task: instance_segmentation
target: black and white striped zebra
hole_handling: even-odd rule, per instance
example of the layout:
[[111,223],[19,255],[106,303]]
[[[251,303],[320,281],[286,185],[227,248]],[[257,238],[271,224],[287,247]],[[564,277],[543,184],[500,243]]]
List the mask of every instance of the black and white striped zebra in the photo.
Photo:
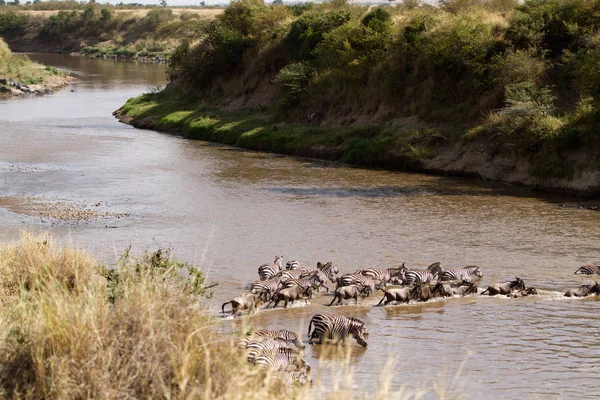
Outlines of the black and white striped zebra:
[[282,280],[293,279],[299,279],[308,276],[312,271],[303,267],[301,269],[289,270],[285,270],[280,273],[281,275],[284,279]]
[[404,280],[404,285],[409,285],[417,283],[426,283],[433,282],[438,280],[441,273],[443,273],[443,270],[439,262],[436,262],[424,270],[418,269],[402,269],[402,273]]
[[255,365],[268,368],[275,370],[301,370],[303,367],[310,371],[310,366],[299,352],[294,350],[284,348],[265,352],[258,353],[247,359]]
[[311,384],[312,380],[305,370],[301,370],[297,371],[275,371],[272,376],[278,379],[285,385],[291,386],[295,386],[299,385],[302,386],[306,384]]
[[297,355],[300,353],[296,348],[287,347],[285,342],[281,341],[277,341],[273,339],[269,339],[268,341],[250,341],[246,347],[245,350],[248,361],[253,362],[253,361],[257,355],[268,354],[277,354],[278,352],[282,352],[286,354],[289,354],[293,353]]
[[364,323],[356,318],[335,314],[324,314],[318,313],[313,316],[309,324],[308,332],[309,342],[312,344],[314,340],[318,340],[318,344],[322,344],[326,339],[331,340],[340,341],[344,343],[348,336],[352,336],[361,345],[365,347],[368,346],[364,336],[368,336],[368,331]]
[[273,277],[281,271],[282,271],[282,264],[283,256],[276,256],[273,264],[262,264],[258,269],[258,273],[260,280],[265,280],[269,279]]
[[361,274],[370,278],[375,281],[380,281],[384,283],[388,283],[394,278],[401,278],[402,274],[403,263],[402,267],[395,268],[382,269],[378,268],[366,268],[360,271]]
[[376,286],[376,282],[369,277],[355,272],[356,273],[346,274],[338,278],[337,279],[337,288],[345,286],[353,285],[360,286],[367,288],[365,293],[369,296],[375,293]]
[[325,280],[327,277],[320,271],[315,271],[309,276],[297,279],[289,279],[282,281],[281,286],[283,288],[287,288],[292,287],[296,285],[305,288],[309,288],[318,289],[322,286],[329,292],[329,288],[325,285]]
[[251,331],[247,333],[247,337],[251,339],[264,338],[271,338],[276,340],[280,340],[294,345],[298,348],[304,348],[305,346],[297,333],[287,330],[278,330],[258,329],[260,330]]
[[466,266],[468,267],[456,268],[452,268],[444,269],[442,273],[439,277],[439,281],[452,281],[465,280],[470,281],[476,279],[482,278],[483,274],[478,266]]
[[265,300],[270,300],[270,296],[276,292],[279,288],[283,278],[281,276],[277,276],[267,280],[256,281],[251,284],[250,289],[250,293],[260,294]]
[[574,274],[592,275],[599,274],[600,274],[600,264],[599,266],[593,265],[589,264],[591,265],[586,265],[579,268]]
[[319,270],[328,276],[331,281],[334,282],[335,280],[335,276],[340,272],[337,268],[333,266],[332,262],[328,262],[324,264],[320,262],[317,262],[317,269]]

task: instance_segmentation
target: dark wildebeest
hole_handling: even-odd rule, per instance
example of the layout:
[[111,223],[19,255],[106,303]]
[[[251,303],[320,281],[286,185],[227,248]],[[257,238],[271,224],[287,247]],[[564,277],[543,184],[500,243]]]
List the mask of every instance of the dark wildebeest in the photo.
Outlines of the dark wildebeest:
[[232,308],[232,313],[234,318],[238,312],[244,310],[248,310],[248,314],[255,312],[257,308],[264,303],[262,296],[258,294],[248,293],[237,297],[228,302],[222,304],[222,310],[223,314],[225,314],[224,308],[226,304],[231,304]]
[[450,293],[454,296],[464,296],[477,293],[478,287],[477,283],[472,281],[464,280],[458,284],[444,285],[445,290]]
[[394,287],[386,289],[383,297],[377,305],[378,307],[383,301],[385,306],[393,301],[404,303],[408,303],[410,299],[410,294],[414,286],[414,285],[403,287]]
[[585,297],[592,294],[600,294],[600,285],[596,281],[594,285],[582,285],[577,289],[572,289],[567,291],[564,295],[566,297]]
[[308,287],[292,286],[280,290],[272,296],[271,301],[275,301],[273,308],[276,308],[280,301],[284,301],[284,308],[287,308],[289,302],[293,302],[300,299],[304,299],[306,304],[308,304],[308,298],[312,297],[312,288]]
[[503,283],[497,283],[493,285],[488,287],[486,290],[481,293],[482,295],[487,292],[490,296],[499,294],[503,295],[507,295],[515,291],[521,291],[525,290],[525,284],[521,278],[516,277],[515,280]]
[[352,284],[354,285],[345,286],[337,288],[334,294],[334,296],[329,306],[333,305],[337,298],[338,302],[337,305],[342,305],[344,300],[355,298],[355,304],[357,304],[357,300],[359,296],[364,297],[368,296],[371,290],[369,286],[361,286]]
[[424,302],[434,298],[441,297],[448,297],[452,295],[446,291],[443,284],[439,282],[434,285],[424,284],[417,284],[410,292],[410,299],[420,302]]
[[537,290],[533,287],[532,287],[527,288],[527,289],[511,293],[507,295],[507,297],[516,298],[524,297],[532,295],[538,295]]

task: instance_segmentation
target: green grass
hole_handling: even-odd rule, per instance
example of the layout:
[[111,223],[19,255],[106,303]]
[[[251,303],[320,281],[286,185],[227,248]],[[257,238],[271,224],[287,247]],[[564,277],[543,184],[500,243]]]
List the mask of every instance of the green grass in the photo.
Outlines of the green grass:
[[[193,100],[178,99],[174,94],[148,94],[129,100],[119,111],[121,115],[136,121],[152,119],[155,129],[180,132],[185,138],[222,143],[242,148],[296,155],[313,156],[320,152],[319,157],[339,161],[344,163],[377,166],[406,167],[418,163],[421,157],[430,157],[435,155],[435,148],[429,144],[433,141],[446,140],[446,137],[434,129],[422,129],[400,130],[378,125],[336,128],[284,123],[272,114],[253,112],[224,112],[205,104],[199,104]],[[328,154],[322,155],[323,149]]]

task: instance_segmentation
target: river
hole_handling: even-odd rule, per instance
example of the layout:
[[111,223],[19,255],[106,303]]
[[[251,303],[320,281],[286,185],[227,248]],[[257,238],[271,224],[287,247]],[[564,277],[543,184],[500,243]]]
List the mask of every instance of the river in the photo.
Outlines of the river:
[[[312,267],[318,261],[331,261],[344,273],[364,267],[426,266],[438,260],[447,266],[480,265],[484,273],[483,285],[519,276],[542,292],[539,296],[522,299],[468,297],[414,305],[374,307],[381,293],[356,305],[325,309],[332,297],[316,296],[309,306],[265,311],[233,322],[233,328],[248,326],[291,329],[305,334],[308,320],[317,311],[338,312],[365,320],[370,332],[367,350],[353,344],[350,358],[357,390],[374,391],[382,374],[391,378],[391,387],[427,391],[425,398],[434,397],[434,386],[471,398],[578,398],[600,396],[600,332],[600,303],[597,299],[567,300],[559,292],[593,280],[572,273],[581,265],[599,260],[600,213],[557,206],[568,200],[506,185],[442,177],[355,168],[324,162],[240,150],[151,131],[138,130],[120,123],[110,114],[129,98],[164,84],[164,66],[109,61],[50,54],[34,54],[33,59],[71,72],[81,80],[50,96],[0,100],[0,205],[0,240],[13,240],[22,229],[45,230],[87,247],[109,264],[131,243],[134,250],[172,248],[178,259],[202,265],[210,281],[220,281],[211,304],[216,314],[223,302],[238,294],[257,276],[257,267],[279,254]],[[66,203],[108,215],[100,220],[60,222],[31,211],[26,202],[32,199],[50,204]],[[336,378],[320,358],[320,346],[308,346],[307,359],[325,386]],[[230,328],[231,319],[222,322]]]

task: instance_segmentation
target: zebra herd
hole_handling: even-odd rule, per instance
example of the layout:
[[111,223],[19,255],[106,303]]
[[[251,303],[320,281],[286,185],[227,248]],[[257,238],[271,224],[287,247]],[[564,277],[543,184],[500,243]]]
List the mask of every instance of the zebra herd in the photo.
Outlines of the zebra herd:
[[[408,269],[404,263],[398,267],[385,269],[367,268],[340,275],[331,262],[324,263],[318,262],[315,268],[302,267],[298,261],[289,261],[283,267],[283,257],[277,256],[272,264],[263,264],[258,269],[259,279],[250,284],[249,292],[241,295],[222,305],[223,314],[227,304],[231,304],[234,317],[241,311],[254,312],[264,304],[268,307],[272,302],[274,308],[283,301],[285,309],[290,302],[302,300],[306,301],[323,288],[330,293],[329,283],[336,285],[330,307],[337,301],[338,306],[348,299],[358,302],[358,297],[373,296],[378,289],[384,292],[377,306],[395,303],[423,302],[431,299],[475,294],[492,296],[499,295],[515,298],[539,294],[536,288],[526,286],[524,281],[518,277],[510,281],[492,284],[480,292],[478,284],[483,276],[480,267],[444,268],[438,261],[425,269]],[[310,367],[303,357],[305,346],[297,333],[286,330],[269,330],[261,329],[249,333],[236,344],[245,352],[248,362],[258,367],[271,369],[273,374],[285,384],[302,385],[311,382]],[[359,345],[367,346],[368,331],[363,321],[343,315],[318,313],[313,316],[309,323],[308,340],[310,344],[330,341],[345,342],[348,337],[353,337]],[[585,297],[591,295],[600,295],[600,284],[596,283],[565,291],[564,297]],[[586,265],[578,269],[575,274],[600,274],[600,266]]]
[[[227,304],[231,304],[233,316],[244,310],[249,314],[254,312],[266,303],[267,309],[272,303],[274,308],[283,303],[284,308],[295,301],[302,300],[306,303],[312,298],[314,293],[323,290],[327,293],[331,291],[329,285],[335,287],[332,301],[327,305],[342,305],[345,300],[353,300],[357,305],[359,297],[370,297],[378,290],[384,291],[384,295],[377,305],[387,305],[394,302],[407,303],[411,301],[422,302],[438,297],[463,296],[472,294],[491,295],[505,295],[513,298],[538,294],[536,288],[526,286],[520,277],[508,282],[494,284],[480,292],[478,284],[483,276],[480,266],[468,266],[457,268],[444,268],[439,261],[424,269],[407,268],[404,263],[400,266],[386,269],[376,268],[366,268],[340,275],[339,270],[330,262],[324,263],[318,262],[315,268],[304,267],[297,261],[288,261],[284,268],[282,256],[276,256],[273,264],[263,264],[258,269],[259,280],[252,282],[247,292],[222,305],[223,314]],[[600,274],[600,266],[586,265],[578,269],[574,274]],[[579,289],[564,295],[568,297],[576,296],[585,292],[584,285]],[[594,286],[590,286],[589,294],[595,294]]]
[[[309,375],[311,368],[304,358],[304,352],[305,346],[297,333],[287,330],[273,330],[261,329],[254,331],[248,332],[244,338],[237,339],[237,347],[243,350],[249,363],[260,368],[270,369],[274,376],[287,385],[302,385],[313,382]],[[366,347],[367,343],[365,339],[368,335],[368,331],[364,323],[358,319],[341,315],[324,314],[318,313],[313,316],[309,324],[308,337],[311,344],[317,339],[319,344],[327,340],[340,341],[344,343],[347,337],[353,336],[360,345]]]

